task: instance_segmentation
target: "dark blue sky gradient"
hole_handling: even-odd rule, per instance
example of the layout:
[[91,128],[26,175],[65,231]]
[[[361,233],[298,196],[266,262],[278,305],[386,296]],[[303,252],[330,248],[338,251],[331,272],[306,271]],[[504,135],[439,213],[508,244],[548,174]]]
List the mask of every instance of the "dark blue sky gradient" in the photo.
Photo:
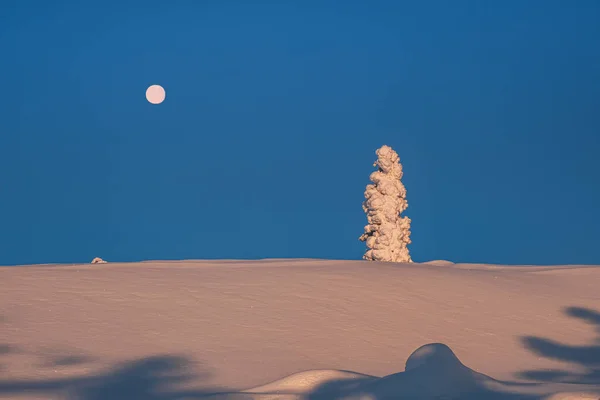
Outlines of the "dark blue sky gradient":
[[[89,261],[97,255],[113,262],[152,259],[293,257],[359,259],[365,247],[358,239],[367,220],[360,206],[377,148],[385,143],[398,151],[403,162],[413,234],[410,249],[414,260],[447,259],[451,261],[526,264],[600,263],[600,2],[596,1],[317,1],[103,1],[5,1],[0,14],[0,265]],[[167,100],[157,107],[144,100],[145,89],[156,82],[167,88]]]

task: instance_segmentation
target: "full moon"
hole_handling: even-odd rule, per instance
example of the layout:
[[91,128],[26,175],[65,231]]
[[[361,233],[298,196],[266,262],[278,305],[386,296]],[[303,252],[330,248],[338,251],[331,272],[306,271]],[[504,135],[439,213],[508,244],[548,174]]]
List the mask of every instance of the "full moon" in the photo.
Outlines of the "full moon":
[[159,104],[163,102],[166,96],[166,95],[165,91],[163,87],[159,85],[151,85],[146,91],[146,97],[148,101],[152,104]]

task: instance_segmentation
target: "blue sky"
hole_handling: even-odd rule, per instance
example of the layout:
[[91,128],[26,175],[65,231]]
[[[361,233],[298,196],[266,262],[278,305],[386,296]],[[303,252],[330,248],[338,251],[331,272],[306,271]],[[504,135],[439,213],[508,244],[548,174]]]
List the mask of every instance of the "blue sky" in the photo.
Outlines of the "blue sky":
[[[413,260],[447,259],[452,261],[523,264],[600,263],[600,23],[600,2],[594,1],[332,1],[184,1],[104,2],[11,0],[0,11],[0,185],[0,265],[88,261],[97,256],[113,262],[152,259],[290,257],[360,259],[365,247],[358,239],[367,220],[360,206],[377,148],[387,143],[401,155],[413,234],[410,249]],[[153,83],[165,86],[167,101],[157,106],[145,101],[145,89]]]

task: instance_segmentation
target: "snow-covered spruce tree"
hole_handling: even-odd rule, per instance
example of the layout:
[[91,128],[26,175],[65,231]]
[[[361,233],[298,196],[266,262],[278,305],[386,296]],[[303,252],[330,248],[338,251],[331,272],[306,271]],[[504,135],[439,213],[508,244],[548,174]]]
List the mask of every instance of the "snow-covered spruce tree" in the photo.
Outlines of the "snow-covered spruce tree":
[[399,156],[391,147],[384,145],[376,151],[377,161],[373,164],[379,169],[370,175],[370,180],[374,183],[367,185],[364,195],[366,199],[363,203],[363,209],[367,215],[368,225],[364,227],[364,232],[359,239],[366,242],[367,250],[363,257],[364,260],[398,262],[412,262],[407,245],[411,243],[410,236],[410,226],[411,220],[405,216],[401,218],[400,214],[409,206],[406,200],[406,190],[401,181],[403,174]]

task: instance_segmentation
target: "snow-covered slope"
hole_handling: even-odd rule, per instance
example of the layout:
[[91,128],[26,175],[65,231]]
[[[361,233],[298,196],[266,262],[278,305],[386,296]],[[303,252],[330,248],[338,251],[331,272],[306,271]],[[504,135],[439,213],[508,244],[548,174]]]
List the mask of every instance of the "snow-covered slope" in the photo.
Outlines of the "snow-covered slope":
[[447,263],[399,264],[355,261],[292,260],[234,261],[190,261],[0,267],[0,399],[131,399],[164,400],[205,398],[222,399],[364,399],[428,398],[519,399],[598,399],[600,390],[600,266],[558,266],[540,267],[476,265]]

